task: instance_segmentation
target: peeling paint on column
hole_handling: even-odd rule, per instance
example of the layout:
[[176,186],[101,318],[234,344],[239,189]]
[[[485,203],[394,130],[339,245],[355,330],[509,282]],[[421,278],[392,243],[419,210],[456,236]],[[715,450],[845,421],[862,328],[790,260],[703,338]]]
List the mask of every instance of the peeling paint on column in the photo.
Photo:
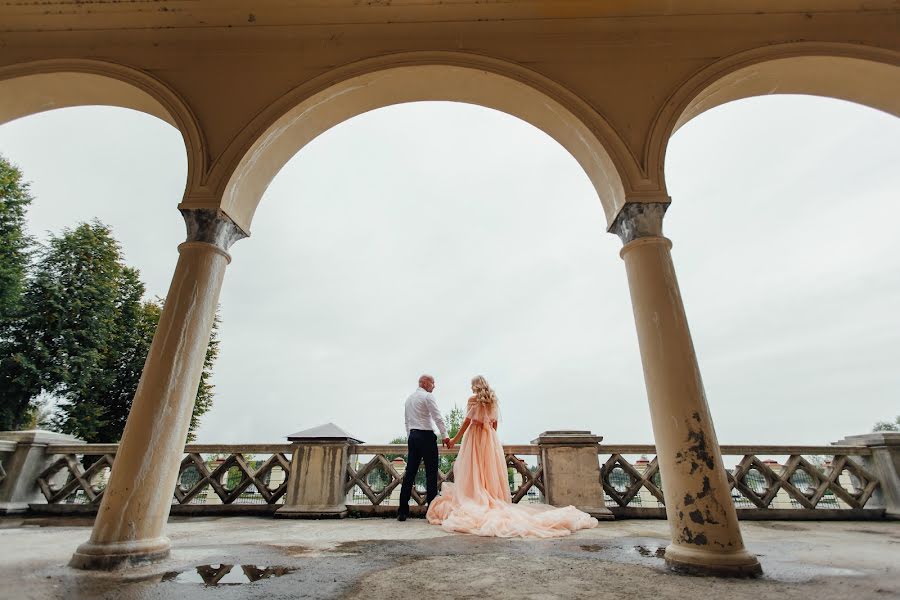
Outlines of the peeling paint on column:
[[701,546],[708,545],[708,540],[705,534],[692,532],[688,527],[684,527],[680,536],[680,540],[690,544]]
[[626,243],[620,253],[626,265],[653,424],[660,470],[673,542],[666,550],[666,562],[670,567],[695,572],[752,575],[762,572],[758,561],[744,549],[736,514],[713,427],[670,253],[671,242],[662,236],[662,221],[665,205],[636,204],[623,207],[612,230]]

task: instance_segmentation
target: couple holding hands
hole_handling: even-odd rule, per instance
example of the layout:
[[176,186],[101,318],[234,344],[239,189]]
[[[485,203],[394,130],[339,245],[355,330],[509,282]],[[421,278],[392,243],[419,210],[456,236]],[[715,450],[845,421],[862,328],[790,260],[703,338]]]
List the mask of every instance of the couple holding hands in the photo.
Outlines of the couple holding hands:
[[[475,376],[471,382],[472,396],[468,399],[465,420],[454,438],[450,439],[433,393],[435,381],[431,375],[421,375],[417,390],[406,400],[405,417],[408,439],[408,459],[401,487],[398,521],[405,521],[408,516],[412,488],[420,463],[425,462],[426,480],[427,518],[429,523],[440,526],[447,531],[499,537],[561,537],[578,530],[597,526],[597,520],[572,506],[559,508],[542,504],[512,504],[505,454],[497,433],[498,405],[496,394],[483,376]],[[444,482],[440,497],[437,491],[438,459],[437,438],[432,423],[438,428],[444,446],[450,449],[461,442],[458,455],[453,467],[454,482]]]

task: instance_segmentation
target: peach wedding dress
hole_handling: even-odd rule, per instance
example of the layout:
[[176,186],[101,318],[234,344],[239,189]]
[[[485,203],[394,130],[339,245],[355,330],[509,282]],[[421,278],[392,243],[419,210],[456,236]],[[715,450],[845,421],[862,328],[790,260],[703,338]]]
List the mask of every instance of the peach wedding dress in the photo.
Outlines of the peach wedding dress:
[[497,420],[497,407],[470,399],[466,416],[470,421],[470,426],[465,432],[453,470],[454,482],[444,482],[441,495],[433,500],[427,513],[428,521],[450,532],[469,533],[482,536],[547,538],[566,536],[577,530],[592,528],[599,524],[596,519],[572,506],[560,508],[547,505],[512,504],[509,486],[507,466],[502,446],[493,425]]

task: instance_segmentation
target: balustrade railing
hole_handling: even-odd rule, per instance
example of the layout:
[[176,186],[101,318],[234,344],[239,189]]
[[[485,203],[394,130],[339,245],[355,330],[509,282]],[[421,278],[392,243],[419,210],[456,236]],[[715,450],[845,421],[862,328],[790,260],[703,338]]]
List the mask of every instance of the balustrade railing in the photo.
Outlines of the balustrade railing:
[[[860,465],[858,459],[871,455],[871,449],[864,447],[840,446],[725,446],[721,448],[733,500],[740,518],[768,519],[841,518],[862,518],[880,516],[884,507],[867,509],[866,505],[880,484],[878,478]],[[665,498],[654,445],[649,445],[598,446],[601,466],[601,478],[607,507],[618,517],[665,517]]]
[[[405,467],[406,445],[357,445],[350,447],[351,458],[347,465],[345,487],[348,507],[353,514],[388,514],[396,511],[396,507],[399,503],[399,493]],[[544,503],[543,470],[538,458],[540,453],[538,446],[530,445],[509,445],[504,448],[509,477],[510,492],[513,502]],[[439,456],[438,489],[442,488],[444,481],[453,481],[453,466],[458,450],[440,448]],[[425,506],[426,496],[424,468],[420,467],[412,493],[412,500],[419,506]]]
[[[760,446],[722,446],[733,499],[741,519],[844,519],[877,518],[884,514],[883,505],[868,506],[880,483],[877,475],[862,467],[861,460],[871,455],[871,448],[851,446]],[[172,514],[270,514],[283,505],[291,471],[291,444],[186,445],[172,501]],[[50,465],[40,473],[36,482],[48,504],[30,506],[35,511],[71,513],[96,511],[115,461],[117,444],[56,444],[46,447]],[[619,518],[664,518],[665,498],[654,445],[599,445],[597,449],[604,504]],[[343,477],[347,508],[355,515],[383,515],[395,513],[405,464],[406,445],[364,445],[349,445],[349,457]],[[538,445],[510,445],[504,447],[509,474],[510,492],[514,502],[544,503],[545,478]],[[439,486],[452,479],[457,450],[440,449]],[[424,473],[420,470],[411,498],[419,507],[425,504]],[[0,444],[0,483],[4,476],[2,460],[12,448]]]
[[[250,513],[267,513],[275,510],[283,503],[289,475],[291,445],[285,444],[197,445],[186,445],[172,499],[172,514],[191,514],[233,512]],[[54,445],[50,451],[58,456],[37,478],[37,483],[48,503],[48,509],[54,512],[92,512],[98,507],[115,461],[116,444]]]

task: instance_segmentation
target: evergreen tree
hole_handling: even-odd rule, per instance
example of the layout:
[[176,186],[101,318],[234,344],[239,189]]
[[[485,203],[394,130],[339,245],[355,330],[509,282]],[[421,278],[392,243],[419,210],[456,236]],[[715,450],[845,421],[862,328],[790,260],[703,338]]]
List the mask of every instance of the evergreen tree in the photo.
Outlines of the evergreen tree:
[[51,239],[47,247],[39,251],[39,258],[27,283],[19,313],[8,326],[4,352],[0,357],[0,396],[4,428],[18,428],[29,422],[36,407],[35,400],[43,391],[53,395],[63,392],[76,394],[86,392],[104,376],[103,360],[115,321],[115,306],[113,300],[120,268],[118,247],[105,228],[99,224],[85,224]]
[[889,421],[883,421],[877,422],[873,428],[872,432],[900,432],[900,414],[895,419],[893,423]]
[[32,200],[28,190],[28,184],[22,181],[22,173],[15,167],[0,155],[0,342],[7,338],[6,328],[17,312],[25,283],[31,240],[24,232],[26,212]]
[[[58,399],[51,421],[53,428],[93,443],[118,441],[122,434],[162,309],[162,301],[142,301],[145,289],[137,270],[124,265],[119,246],[108,227],[98,222],[82,224],[51,239],[35,265],[25,293],[22,313],[10,329],[7,352],[0,359],[0,427],[15,428],[34,422],[37,397],[43,392]],[[211,406],[213,388],[209,380],[219,347],[214,325],[191,425],[192,431]]]
[[219,352],[218,327],[220,322],[219,313],[217,309],[205,357],[203,369],[193,410],[188,436],[188,442],[195,441],[195,431],[200,423],[200,418],[211,409],[214,396],[214,387],[211,383],[212,370]]
[[[450,412],[443,416],[447,430],[447,434],[451,438],[455,437],[461,427],[465,417],[465,412],[459,407],[454,405]],[[456,455],[441,455],[439,459],[439,469],[444,473],[449,473],[456,459]],[[416,486],[424,488],[425,484],[425,478],[424,469],[421,465],[414,482]],[[388,442],[390,444],[407,444],[407,436],[404,435],[393,439]],[[406,457],[402,454],[385,454],[387,460],[392,461],[398,457]],[[386,475],[383,475],[384,483],[385,485],[387,481]]]
[[[455,404],[448,414],[444,415],[445,424],[447,428],[448,437],[454,438],[459,431],[465,418],[465,412]],[[454,455],[441,455],[439,466],[442,472],[449,474],[458,456]]]

